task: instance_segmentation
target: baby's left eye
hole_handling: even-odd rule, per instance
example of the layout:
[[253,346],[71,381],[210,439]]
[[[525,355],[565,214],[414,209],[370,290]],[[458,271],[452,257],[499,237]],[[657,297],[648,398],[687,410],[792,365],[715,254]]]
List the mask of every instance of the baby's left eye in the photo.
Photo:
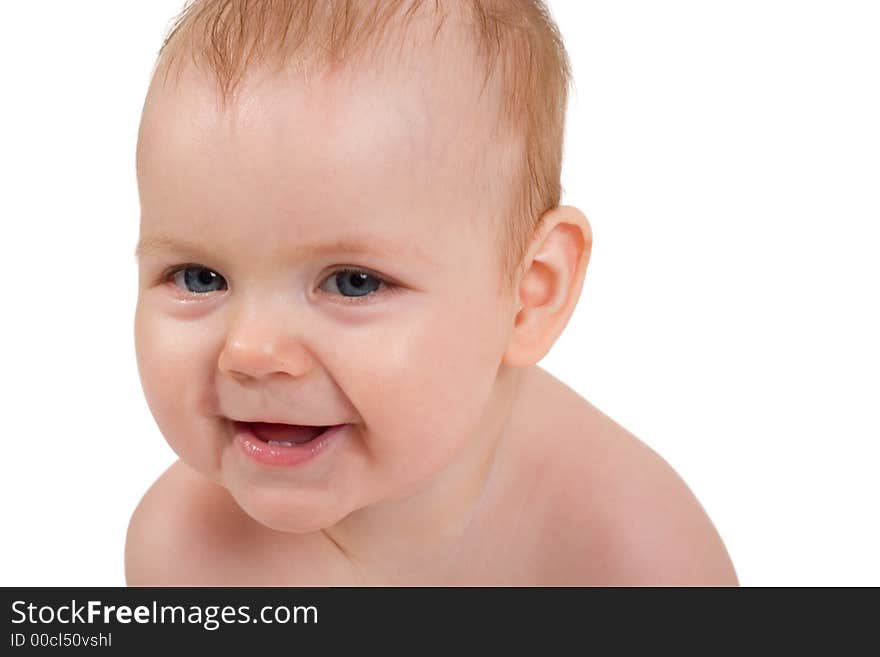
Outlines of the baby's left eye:
[[355,299],[370,296],[375,296],[375,292],[382,286],[391,291],[396,287],[377,276],[365,271],[353,269],[342,269],[332,274],[326,279],[319,289],[328,292],[337,292],[345,299]]

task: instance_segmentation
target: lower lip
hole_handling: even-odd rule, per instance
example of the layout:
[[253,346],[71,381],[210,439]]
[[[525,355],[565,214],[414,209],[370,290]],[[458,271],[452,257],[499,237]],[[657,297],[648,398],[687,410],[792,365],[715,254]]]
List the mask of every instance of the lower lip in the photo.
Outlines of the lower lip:
[[272,445],[257,438],[244,423],[234,422],[235,439],[246,456],[262,465],[288,467],[299,465],[314,458],[327,447],[329,443],[339,436],[348,425],[336,425],[327,429],[321,434],[307,443],[289,446],[279,445]]

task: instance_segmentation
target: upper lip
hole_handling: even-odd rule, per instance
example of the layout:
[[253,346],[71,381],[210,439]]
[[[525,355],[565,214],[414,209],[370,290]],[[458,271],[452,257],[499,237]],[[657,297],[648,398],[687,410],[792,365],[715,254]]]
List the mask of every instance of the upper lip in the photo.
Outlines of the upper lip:
[[315,427],[326,427],[335,426],[343,423],[323,423],[323,424],[287,421],[287,419],[267,418],[240,419],[230,417],[229,419],[235,422],[247,424],[257,423],[278,424],[282,424],[294,426]]

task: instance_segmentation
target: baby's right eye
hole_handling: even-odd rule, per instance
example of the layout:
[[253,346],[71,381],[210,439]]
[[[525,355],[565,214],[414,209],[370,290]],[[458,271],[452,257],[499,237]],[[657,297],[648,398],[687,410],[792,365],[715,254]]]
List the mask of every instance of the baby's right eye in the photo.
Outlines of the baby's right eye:
[[163,278],[164,281],[173,281],[177,287],[194,294],[204,294],[227,289],[226,281],[220,274],[203,266],[194,264],[189,264],[177,267],[167,272]]

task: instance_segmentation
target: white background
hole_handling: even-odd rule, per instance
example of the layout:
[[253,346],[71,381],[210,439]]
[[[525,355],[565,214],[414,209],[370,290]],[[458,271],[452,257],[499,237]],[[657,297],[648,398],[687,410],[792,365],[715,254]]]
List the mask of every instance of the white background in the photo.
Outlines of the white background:
[[[718,526],[744,585],[880,585],[880,484],[876,476],[880,454],[878,313],[880,189],[880,16],[874,2],[750,0],[727,2],[557,0],[550,3],[571,54],[576,90],[569,107],[563,202],[583,208],[594,228],[593,255],[579,307],[559,342],[541,364],[660,453],[685,479]],[[2,236],[2,416],[0,585],[123,585],[123,542],[129,515],[146,488],[174,457],[155,427],[139,386],[133,348],[138,206],[134,159],[139,116],[155,54],[181,0],[65,2],[8,2],[0,26],[0,229]]]

